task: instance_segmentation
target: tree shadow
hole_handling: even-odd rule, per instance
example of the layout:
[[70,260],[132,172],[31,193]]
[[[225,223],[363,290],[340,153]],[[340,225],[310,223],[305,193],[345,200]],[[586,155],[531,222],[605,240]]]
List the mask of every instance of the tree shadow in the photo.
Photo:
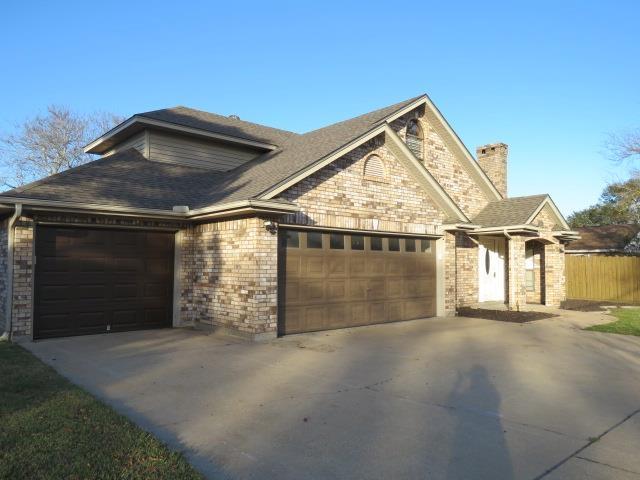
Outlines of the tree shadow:
[[447,405],[451,406],[451,413],[455,418],[456,423],[454,427],[446,478],[450,480],[459,479],[496,479],[507,480],[515,478],[513,467],[500,415],[501,396],[491,380],[485,367],[476,365],[464,374],[458,373],[458,378],[448,398]]

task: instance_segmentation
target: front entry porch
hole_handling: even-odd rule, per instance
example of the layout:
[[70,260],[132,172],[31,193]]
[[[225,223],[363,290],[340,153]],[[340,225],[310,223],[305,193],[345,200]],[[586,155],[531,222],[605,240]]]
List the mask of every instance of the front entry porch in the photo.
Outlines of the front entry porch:
[[477,302],[485,308],[489,305],[502,305],[502,308],[518,310],[524,309],[526,305],[535,305],[558,306],[563,299],[564,291],[564,246],[559,242],[526,232],[519,234],[501,232],[503,234],[476,236],[478,255],[478,293]]

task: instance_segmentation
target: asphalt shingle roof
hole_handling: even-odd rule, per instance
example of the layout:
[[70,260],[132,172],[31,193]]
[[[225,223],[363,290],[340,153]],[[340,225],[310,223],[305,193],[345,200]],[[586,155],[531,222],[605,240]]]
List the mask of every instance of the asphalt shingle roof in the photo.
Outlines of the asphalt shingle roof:
[[181,106],[163,109],[136,114],[139,116],[203,130],[215,133],[222,134],[269,144],[280,145],[285,142],[288,138],[297,136],[297,133],[292,132],[245,121],[236,118],[225,116]]
[[539,195],[507,198],[488,203],[485,207],[476,217],[472,219],[472,223],[477,224],[483,227],[494,227],[526,224],[528,220],[535,211],[548,196],[547,194]]
[[614,250],[623,251],[628,244],[640,233],[640,225],[620,224],[622,225],[610,225],[582,227],[576,229],[579,233],[580,239],[572,242],[566,246],[566,250]]
[[381,109],[301,135],[240,120],[182,107],[160,110],[138,114],[141,116],[278,145],[278,149],[266,153],[230,171],[222,172],[158,162],[148,160],[135,150],[127,150],[54,175],[17,189],[2,193],[3,196],[157,209],[170,209],[175,205],[187,205],[192,209],[231,201],[255,198],[271,187],[285,180],[366,133],[387,117],[421,97],[416,97]]
[[4,192],[3,196],[115,206],[171,210],[174,205],[192,205],[198,201],[202,194],[215,180],[216,172],[210,170],[183,166],[173,164],[149,161],[135,149],[129,149],[26,185],[20,188]]

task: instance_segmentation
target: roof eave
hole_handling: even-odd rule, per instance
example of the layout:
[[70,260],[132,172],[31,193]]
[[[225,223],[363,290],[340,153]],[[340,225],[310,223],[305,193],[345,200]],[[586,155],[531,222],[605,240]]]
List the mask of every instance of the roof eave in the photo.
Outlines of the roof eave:
[[221,218],[230,216],[248,214],[258,214],[283,215],[299,211],[299,207],[288,202],[274,201],[245,200],[196,209],[183,212],[170,210],[111,205],[94,204],[25,198],[0,196],[0,211],[11,208],[7,205],[22,204],[26,210],[35,211],[73,213],[82,213],[96,215],[145,217],[185,221]]
[[217,133],[202,129],[182,125],[170,122],[153,119],[136,114],[96,139],[84,147],[84,153],[101,154],[106,152],[113,148],[115,144],[142,129],[151,127],[209,139],[251,147],[266,150],[276,150],[278,146],[270,143],[262,142],[244,138]]

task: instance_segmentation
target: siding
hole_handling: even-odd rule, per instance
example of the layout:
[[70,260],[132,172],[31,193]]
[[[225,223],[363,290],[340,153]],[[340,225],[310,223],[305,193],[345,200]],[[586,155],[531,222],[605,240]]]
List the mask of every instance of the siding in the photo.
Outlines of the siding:
[[149,159],[155,161],[180,164],[190,166],[224,171],[231,170],[263,153],[258,150],[242,147],[233,146],[219,142],[211,141],[154,131],[149,131],[149,138]]
[[134,135],[120,143],[110,150],[103,155],[105,157],[113,154],[118,152],[126,150],[130,148],[134,148],[138,150],[142,155],[146,156],[146,132],[142,131]]

